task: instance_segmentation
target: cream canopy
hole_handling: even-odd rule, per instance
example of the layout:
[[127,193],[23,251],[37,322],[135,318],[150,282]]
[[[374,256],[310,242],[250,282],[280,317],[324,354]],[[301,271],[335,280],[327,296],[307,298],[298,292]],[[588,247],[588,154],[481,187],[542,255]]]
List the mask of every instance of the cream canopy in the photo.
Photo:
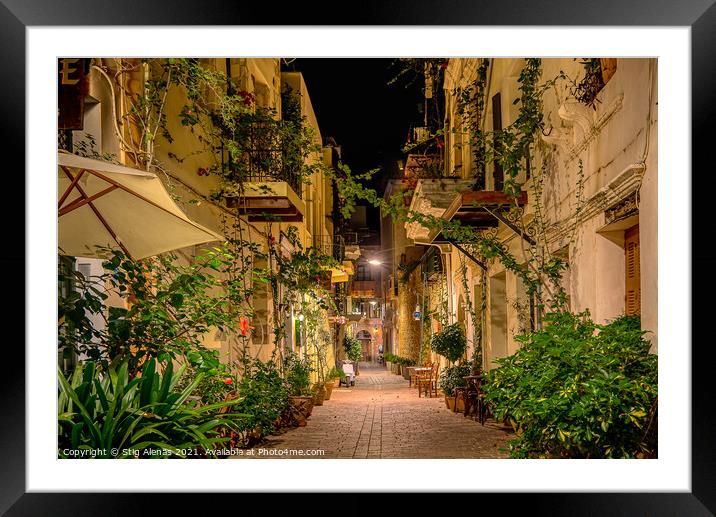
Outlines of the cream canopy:
[[58,219],[59,229],[58,242],[59,252],[65,255],[87,257],[99,257],[94,246],[118,247],[135,259],[139,259],[160,254],[164,252],[211,241],[224,241],[224,237],[196,223],[187,217],[173,200],[158,177],[154,174],[123,166],[58,151]]

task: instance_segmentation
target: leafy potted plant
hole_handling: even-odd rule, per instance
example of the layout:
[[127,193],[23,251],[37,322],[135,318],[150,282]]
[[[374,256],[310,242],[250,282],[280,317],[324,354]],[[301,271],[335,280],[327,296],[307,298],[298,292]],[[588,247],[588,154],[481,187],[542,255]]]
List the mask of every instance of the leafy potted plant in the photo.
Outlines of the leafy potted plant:
[[491,369],[484,384],[486,400],[497,420],[508,419],[516,429],[516,438],[508,442],[512,458],[619,458],[656,457],[658,439],[656,410],[658,398],[658,356],[650,352],[651,344],[645,337],[637,316],[621,316],[604,325],[593,322],[588,312],[574,314],[563,310],[544,315],[542,330],[515,337],[522,345],[515,354],[496,360],[500,367]]
[[309,360],[306,358],[301,359],[294,354],[288,354],[284,360],[284,373],[286,382],[288,387],[289,401],[292,416],[299,426],[306,426],[306,420],[310,415],[312,411],[314,403],[314,395],[311,389],[310,373],[312,372],[312,367]]
[[355,370],[355,374],[358,375],[358,364],[362,357],[363,352],[361,342],[356,338],[350,336],[346,336],[344,340],[344,346],[346,354],[347,359],[354,363]]
[[314,406],[322,406],[326,396],[326,392],[325,383],[319,382],[314,384],[312,389],[313,391],[313,402]]
[[444,368],[440,375],[438,383],[440,389],[443,391],[447,408],[453,411],[456,410],[455,405],[457,402],[457,412],[464,412],[464,399],[455,400],[455,392],[456,388],[467,386],[467,381],[463,378],[471,374],[471,365],[467,362],[462,363]]
[[384,361],[386,366],[388,370],[393,371],[394,355],[389,352],[385,352],[383,358],[384,356]]
[[[236,412],[236,406],[242,402],[241,398],[213,404],[203,404],[188,399],[200,383],[204,374],[199,374],[183,389],[176,386],[186,370],[186,365],[181,365],[175,373],[172,361],[163,362],[150,359],[141,366],[140,375],[130,378],[128,360],[112,364],[105,370],[95,361],[80,362],[68,378],[58,367],[58,457],[65,457],[65,451],[82,449],[98,451],[99,457],[118,458],[146,458],[146,449],[161,448],[172,456],[185,457],[187,448],[195,451],[201,456],[228,441],[221,433],[222,428],[242,425],[251,415]],[[119,451],[118,455],[110,455],[110,451]]]
[[467,346],[467,342],[464,330],[461,323],[455,323],[446,326],[439,332],[434,335],[431,341],[431,349],[438,354],[443,356],[453,364],[464,356]]
[[326,376],[326,380],[325,385],[326,393],[325,400],[330,400],[333,388],[338,385],[339,381],[344,375],[343,371],[333,366]]
[[412,372],[412,368],[414,367],[416,363],[414,360],[407,358],[401,358],[401,363],[402,367],[401,369],[403,377],[407,380],[410,380]]

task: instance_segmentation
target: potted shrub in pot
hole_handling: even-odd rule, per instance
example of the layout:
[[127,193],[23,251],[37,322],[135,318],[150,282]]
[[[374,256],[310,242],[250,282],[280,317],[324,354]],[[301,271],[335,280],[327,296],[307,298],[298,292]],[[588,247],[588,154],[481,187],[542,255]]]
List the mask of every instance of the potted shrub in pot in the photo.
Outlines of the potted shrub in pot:
[[[467,381],[463,378],[471,374],[471,367],[469,363],[465,362],[456,365],[447,367],[441,372],[438,383],[439,388],[443,391],[447,408],[453,411],[464,412],[464,399],[455,400],[455,389],[461,387],[467,387]],[[457,402],[457,409],[454,407]]]
[[464,357],[467,347],[467,342],[464,329],[461,323],[455,323],[446,326],[432,337],[431,344],[431,349],[436,353],[446,358],[450,363],[454,363]]
[[415,361],[411,359],[406,358],[402,358],[402,367],[401,371],[403,376],[406,380],[410,380],[412,372],[412,369],[415,365]]
[[325,399],[326,393],[325,383],[320,382],[313,385],[312,389],[313,393],[313,402],[314,406],[322,406]]
[[333,366],[326,376],[326,380],[325,385],[326,393],[325,400],[330,400],[333,388],[337,386],[344,374],[343,371]]
[[355,373],[357,376],[359,373],[359,362],[362,358],[363,352],[361,342],[357,339],[350,336],[346,336],[344,340],[344,347],[346,354],[346,358],[350,361],[354,363]]
[[306,420],[310,415],[312,411],[314,403],[314,398],[311,388],[310,374],[312,370],[312,366],[307,358],[300,359],[294,354],[289,354],[284,360],[284,372],[289,394],[289,403],[292,416],[299,426],[306,426]]
[[392,366],[393,366],[394,359],[394,355],[388,352],[385,352],[383,356],[385,365],[388,370],[392,372],[393,370]]

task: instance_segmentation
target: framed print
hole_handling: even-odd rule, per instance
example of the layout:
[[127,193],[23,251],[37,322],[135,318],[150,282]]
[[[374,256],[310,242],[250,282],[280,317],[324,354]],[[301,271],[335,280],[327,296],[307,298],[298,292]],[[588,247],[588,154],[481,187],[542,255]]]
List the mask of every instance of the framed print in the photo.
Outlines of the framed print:
[[[176,508],[186,499],[175,492],[269,492],[287,506],[299,492],[470,492],[506,506],[546,514],[711,514],[716,511],[713,397],[709,340],[693,332],[706,322],[715,257],[708,242],[708,186],[716,94],[716,6],[697,0],[678,6],[602,2],[598,7],[561,1],[547,7],[510,1],[497,3],[371,2],[347,20],[326,9],[244,7],[223,2],[152,2],[137,10],[105,2],[1,2],[5,80],[1,84],[10,199],[27,201],[25,233],[9,218],[8,279],[26,279],[13,292],[25,292],[25,354],[19,348],[18,318],[7,318],[2,497],[0,507],[9,514],[95,514],[110,505],[140,512],[154,491]],[[624,427],[606,447],[598,442],[612,423],[595,424],[598,433],[560,424],[536,438],[517,418],[523,411],[500,401],[498,368],[516,354],[560,331],[543,307],[566,308],[581,337],[559,353],[574,353],[576,369],[605,359],[593,349],[624,327],[609,327],[614,319],[641,316],[633,337],[646,352],[598,384],[623,421],[649,427],[658,420],[658,442],[617,454],[633,427]],[[74,412],[82,399],[100,412],[125,375],[127,392],[126,436],[138,437],[118,461],[85,413]],[[244,381],[253,367],[281,398],[281,410],[234,432],[229,417],[265,404]],[[69,318],[76,329],[107,299],[122,299],[71,353],[50,351]],[[578,207],[565,238],[539,235],[539,211],[524,185],[566,202],[547,206],[545,218]],[[79,283],[97,274],[109,287],[70,309],[54,305],[56,291],[77,289],[57,281],[65,266]],[[405,65],[380,81],[402,83],[406,91],[387,100],[370,97],[376,59]],[[212,313],[205,311],[224,284],[211,271],[233,278],[264,275]],[[272,461],[209,460],[209,450],[263,451]],[[546,362],[540,376],[509,362],[523,385],[545,387],[547,347],[529,360]],[[538,176],[551,166],[575,176],[575,188]],[[279,450],[323,450],[324,459],[281,459]],[[635,361],[644,369],[628,391],[613,395]],[[573,388],[531,395],[539,402],[569,397],[583,374],[576,373]],[[305,144],[332,173],[304,157],[297,166],[290,158]],[[363,181],[359,174],[377,165],[398,175]],[[392,143],[387,127],[401,116],[408,134]],[[468,441],[475,428],[492,440],[489,449]],[[58,168],[58,188],[41,178],[43,169]],[[526,244],[532,258],[519,265],[511,256]],[[391,227],[384,215],[409,213],[406,223]],[[239,214],[246,222],[229,227],[220,213]],[[183,414],[168,427],[144,423],[147,418],[169,419]],[[339,432],[320,430],[320,423],[342,421]],[[207,275],[192,276],[203,251]],[[336,207],[348,199],[359,208],[344,214]],[[601,269],[592,278],[578,275],[596,263]],[[95,261],[67,264],[66,258],[85,255]],[[536,137],[517,145],[530,123]],[[148,258],[179,250],[171,262]],[[413,345],[402,345],[400,332],[413,333]],[[264,432],[291,420],[284,434]],[[419,97],[410,93],[412,73],[418,79]],[[658,327],[659,341],[639,331]],[[307,250],[326,249],[324,263]],[[222,242],[240,242],[235,250],[222,251]],[[137,277],[162,282],[144,288]],[[202,355],[195,342],[217,351]],[[548,276],[570,266],[574,274]],[[601,133],[611,122],[624,129]],[[204,165],[201,152],[219,159]],[[643,179],[659,163],[662,173]],[[357,412],[340,412],[341,400]],[[165,341],[162,351],[142,353]],[[474,315],[482,299],[483,321]],[[422,422],[409,411],[426,411]]]

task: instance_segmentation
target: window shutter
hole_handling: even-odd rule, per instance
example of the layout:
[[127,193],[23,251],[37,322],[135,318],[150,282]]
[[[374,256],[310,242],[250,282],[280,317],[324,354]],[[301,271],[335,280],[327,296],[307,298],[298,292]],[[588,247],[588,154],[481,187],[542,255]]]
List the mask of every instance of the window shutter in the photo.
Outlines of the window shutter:
[[[498,91],[492,98],[492,108],[493,130],[498,131],[502,130],[501,94]],[[500,163],[499,163],[497,159],[494,162],[493,180],[494,178],[494,191],[502,191],[504,184],[504,172]],[[497,154],[499,154],[502,150],[500,145],[496,143],[494,147]]]
[[625,301],[625,315],[640,315],[640,260],[639,237],[639,226],[637,225],[625,231],[625,270],[626,278]]

